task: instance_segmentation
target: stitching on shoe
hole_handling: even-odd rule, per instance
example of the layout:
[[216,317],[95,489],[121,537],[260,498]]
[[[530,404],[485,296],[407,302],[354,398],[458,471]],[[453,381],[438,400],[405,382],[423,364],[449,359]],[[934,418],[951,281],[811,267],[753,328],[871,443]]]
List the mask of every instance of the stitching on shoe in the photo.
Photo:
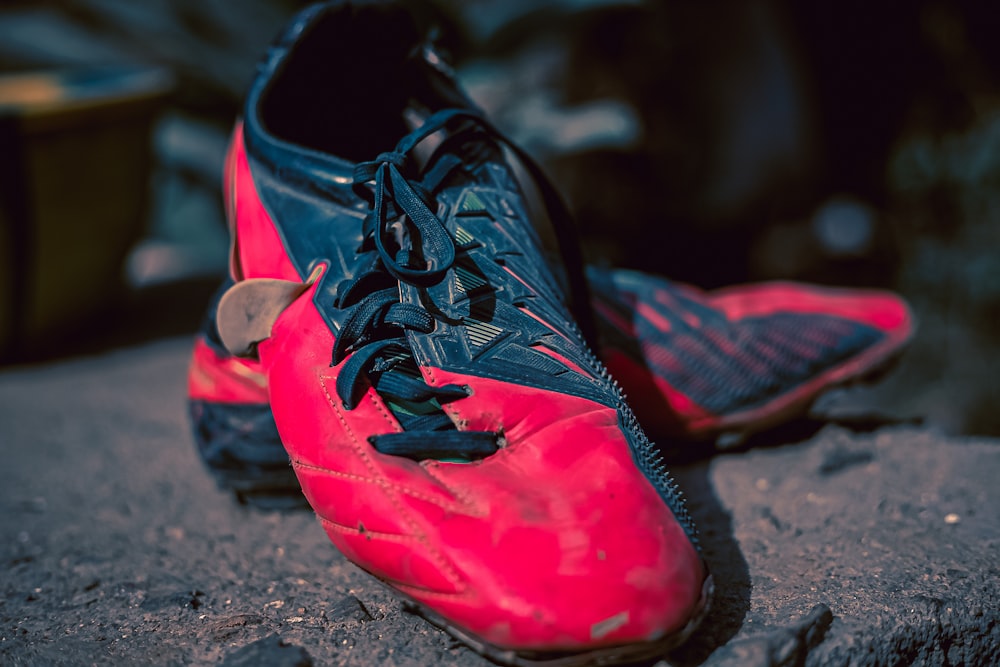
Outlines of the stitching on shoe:
[[[396,510],[401,520],[408,525],[413,534],[413,538],[423,546],[429,558],[437,564],[443,576],[459,588],[463,587],[462,580],[451,564],[439,552],[432,544],[413,517],[411,512],[400,502],[399,494],[403,491],[393,483],[384,483],[379,485]],[[325,382],[320,382],[324,393],[335,414],[349,436],[355,450],[375,480],[383,479],[384,475],[380,474],[366,449],[362,446],[348,424],[338,402],[332,399],[327,390]],[[317,511],[317,515],[322,520],[330,520]],[[321,381],[326,376],[320,375]]]
[[[339,418],[345,429],[352,433],[352,439],[357,441],[340,408],[339,397],[335,397],[329,392],[327,382],[336,382],[336,378],[319,372],[318,378],[324,394],[328,402],[337,412]],[[380,397],[374,392],[366,392],[366,398],[371,401],[373,405],[379,412],[392,429],[396,432],[401,432],[404,430],[401,425],[391,414]]]
[[391,584],[398,589],[405,591],[412,591],[414,598],[418,596],[425,599],[431,598],[445,600],[462,599],[466,599],[474,597],[474,589],[464,586],[460,586],[460,591],[453,593],[446,593],[422,588],[394,580]]
[[[427,473],[471,510],[470,516],[483,517],[487,516],[487,511],[474,501],[463,491],[454,486],[441,475],[438,471],[439,462],[423,462],[422,466]],[[462,416],[461,412],[455,405],[445,404],[440,407],[455,423],[457,428],[462,422],[467,421]],[[438,381],[432,368],[420,365],[420,368],[431,386],[438,386]],[[431,463],[438,464],[438,467],[431,467]]]
[[[481,506],[440,476],[432,472],[428,466],[421,464],[422,468],[439,484],[459,501],[454,507],[465,506],[466,513],[470,516],[481,518],[488,514]],[[383,478],[369,465],[370,459],[367,452],[360,448],[360,443],[350,427],[337,401],[328,391],[326,381],[333,379],[320,373],[320,384],[328,402],[334,410],[343,427],[348,433],[373,475],[373,481]],[[392,489],[398,492],[429,502],[445,509],[455,509],[446,506],[426,495],[414,492],[389,482],[377,482],[386,489]],[[392,416],[376,393],[370,398],[374,406],[378,409],[397,432],[403,432],[403,428]],[[325,470],[333,474],[347,475],[347,474],[317,466],[301,463],[298,465],[320,471]],[[450,407],[446,405],[441,409]],[[458,418],[457,413],[454,417]]]
[[438,382],[431,367],[420,364],[418,367],[425,376],[431,386],[439,386]]
[[[468,515],[477,518],[483,518],[488,516],[488,511],[482,507],[468,496],[464,491],[455,487],[442,477],[436,467],[431,467],[431,463],[438,467],[440,463],[435,461],[422,466],[429,476],[430,476],[443,486],[458,499],[460,505],[468,508]],[[411,494],[421,499],[427,500],[443,508],[443,505],[435,501]],[[461,464],[464,465],[475,465],[473,464]]]
[[[425,541],[418,537],[380,532],[366,529],[362,532],[358,528],[338,523],[320,515],[318,517],[323,526],[341,533],[357,536],[363,535],[367,538],[402,544],[417,542],[421,543]],[[428,595],[461,596],[469,590],[462,579],[450,568],[444,568],[440,572],[445,579],[458,590],[453,593],[446,593],[433,589],[404,584],[393,577],[385,577],[394,582],[394,585],[401,585],[411,589],[421,591],[421,595]],[[429,550],[431,557],[435,555],[433,550]]]
[[449,487],[445,486],[457,496],[455,502],[447,502],[422,493],[395,484],[376,477],[366,477],[352,473],[343,472],[311,464],[298,460],[291,460],[293,468],[306,470],[361,483],[376,485],[388,490],[393,490],[397,492],[437,506],[446,511],[460,511],[474,518],[481,518],[488,516],[486,512],[478,508],[475,503],[468,501]]
[[392,427],[395,432],[403,432],[404,430],[402,426],[391,414],[381,398],[376,392],[369,391],[366,397],[370,400],[372,404],[380,413],[386,421]]
[[320,521],[326,526],[333,528],[343,533],[347,533],[359,536],[371,537],[377,539],[400,543],[419,541],[419,539],[413,536],[401,534],[383,532],[366,528],[362,531],[355,526],[346,525],[323,516],[319,516]]
[[[440,406],[442,411],[452,419],[458,430],[464,430],[468,423],[468,419],[463,416],[463,412],[461,406],[449,403]],[[440,384],[431,367],[424,366],[420,366],[421,370],[426,373],[426,377],[430,386],[439,386]],[[503,424],[497,424],[495,430],[498,432],[503,432]]]

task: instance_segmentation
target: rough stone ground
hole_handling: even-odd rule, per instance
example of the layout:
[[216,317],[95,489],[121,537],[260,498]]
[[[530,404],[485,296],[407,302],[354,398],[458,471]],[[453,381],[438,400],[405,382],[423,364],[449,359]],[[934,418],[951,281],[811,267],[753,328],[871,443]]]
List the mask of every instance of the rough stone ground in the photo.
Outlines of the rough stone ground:
[[[0,663],[7,665],[153,664],[158,665],[483,665],[490,664],[407,611],[380,585],[338,555],[308,512],[265,513],[238,505],[215,487],[195,456],[186,421],[183,386],[190,339],[185,335],[93,355],[0,371],[0,545]],[[701,526],[704,550],[718,584],[714,610],[690,644],[661,665],[1000,665],[1000,442],[982,439],[945,438],[915,426],[854,427],[802,423],[735,451],[685,459],[672,467]]]

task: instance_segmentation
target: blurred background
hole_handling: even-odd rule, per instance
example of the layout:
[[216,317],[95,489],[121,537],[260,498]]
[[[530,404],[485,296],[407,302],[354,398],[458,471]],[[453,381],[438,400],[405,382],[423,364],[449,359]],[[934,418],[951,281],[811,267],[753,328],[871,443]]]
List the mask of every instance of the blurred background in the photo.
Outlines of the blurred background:
[[[895,289],[911,300],[920,322],[919,336],[897,370],[881,384],[826,402],[832,413],[882,416],[885,421],[919,419],[948,433],[1000,435],[1000,39],[1000,7],[987,0],[915,0],[909,3],[755,0],[702,3],[662,0],[420,0],[414,9],[443,26],[438,39],[471,94],[506,132],[543,162],[575,211],[590,262],[642,269],[706,288],[776,278]],[[220,195],[221,166],[228,132],[258,59],[282,23],[305,2],[286,0],[7,0],[0,5],[0,352],[7,364],[33,363],[195,330],[209,295],[225,271],[228,245]]]

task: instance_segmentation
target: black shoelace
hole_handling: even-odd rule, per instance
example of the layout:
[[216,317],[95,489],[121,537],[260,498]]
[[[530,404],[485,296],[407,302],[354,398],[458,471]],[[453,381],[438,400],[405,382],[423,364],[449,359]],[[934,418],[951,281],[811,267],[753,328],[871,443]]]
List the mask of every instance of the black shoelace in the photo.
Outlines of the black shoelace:
[[[338,286],[335,307],[351,310],[338,333],[330,365],[336,365],[353,352],[337,377],[336,390],[346,409],[354,409],[365,392],[364,377],[388,405],[405,431],[376,435],[368,439],[379,452],[415,459],[477,460],[498,451],[500,436],[495,432],[459,431],[440,406],[469,395],[469,389],[455,384],[434,388],[425,383],[404,336],[407,330],[428,334],[435,328],[433,316],[421,306],[401,303],[397,281],[424,288],[440,282],[456,260],[456,243],[436,213],[435,194],[454,171],[461,168],[464,162],[445,148],[475,131],[495,138],[500,136],[481,116],[469,110],[451,109],[434,113],[426,122],[401,140],[393,151],[381,154],[374,161],[357,164],[354,173],[354,192],[368,200],[371,208],[364,222],[362,246],[357,250],[370,256],[367,268]],[[447,137],[423,170],[418,174],[410,153],[424,139],[450,125],[462,125]]]
[[[380,154],[374,161],[357,164],[354,171],[354,192],[369,201],[370,210],[364,221],[363,241],[357,252],[370,255],[367,268],[338,286],[335,307],[351,310],[337,336],[330,365],[338,365],[349,353],[353,353],[339,374],[335,388],[345,407],[352,410],[364,394],[364,377],[388,405],[405,431],[372,436],[368,439],[379,452],[415,459],[477,460],[491,455],[499,449],[502,438],[497,432],[458,431],[440,406],[468,396],[470,389],[456,385],[432,387],[425,383],[406,340],[406,330],[427,334],[434,330],[434,317],[421,306],[401,303],[397,281],[424,288],[439,283],[456,261],[457,245],[436,212],[435,196],[452,173],[464,167],[464,160],[447,149],[470,138],[500,141],[512,150],[535,181],[550,216],[567,269],[571,303],[585,334],[591,333],[593,325],[579,250],[573,238],[572,219],[562,200],[537,164],[475,111],[468,109],[447,109],[432,114],[423,125],[404,137],[391,152]],[[421,171],[416,168],[411,152],[424,140],[447,127],[452,128]]]

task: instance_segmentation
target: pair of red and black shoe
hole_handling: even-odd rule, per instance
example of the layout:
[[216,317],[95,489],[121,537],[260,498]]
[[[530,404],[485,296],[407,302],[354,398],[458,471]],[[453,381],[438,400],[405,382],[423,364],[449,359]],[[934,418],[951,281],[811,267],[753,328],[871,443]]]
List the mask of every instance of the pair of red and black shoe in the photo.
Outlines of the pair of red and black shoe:
[[[770,284],[707,293],[637,273],[582,268],[566,207],[537,166],[498,132],[467,99],[403,6],[394,2],[337,2],[314,6],[297,15],[260,67],[226,156],[225,203],[233,240],[229,281],[211,308],[188,375],[191,409],[199,451],[221,484],[250,499],[279,504],[299,488],[342,553],[415,604],[425,616],[488,657],[507,664],[607,664],[659,655],[686,638],[705,614],[712,586],[684,502],[643,428],[681,438],[761,429],[804,410],[821,391],[867,374],[893,357],[910,338],[912,325],[906,305],[892,294]],[[543,250],[510,160],[517,160],[541,196],[560,242],[557,261]]]

